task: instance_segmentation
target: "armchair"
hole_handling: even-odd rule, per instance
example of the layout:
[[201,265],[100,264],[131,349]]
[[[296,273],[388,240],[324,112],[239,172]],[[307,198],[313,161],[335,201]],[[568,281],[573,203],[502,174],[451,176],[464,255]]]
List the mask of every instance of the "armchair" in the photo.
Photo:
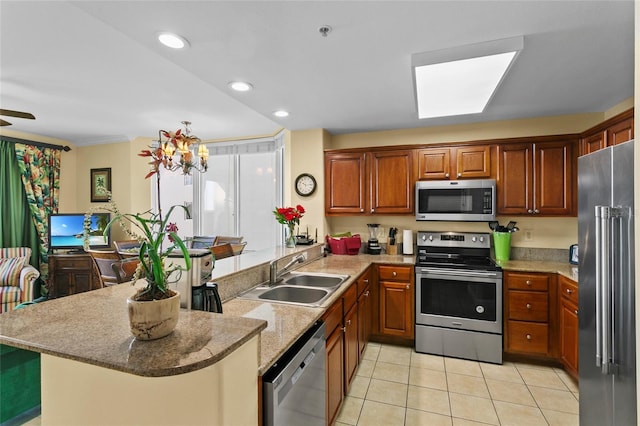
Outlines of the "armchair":
[[31,248],[27,247],[15,247],[13,248],[0,248],[0,313],[11,310],[21,303],[33,301],[36,297],[36,282],[41,273],[28,263],[31,256]]

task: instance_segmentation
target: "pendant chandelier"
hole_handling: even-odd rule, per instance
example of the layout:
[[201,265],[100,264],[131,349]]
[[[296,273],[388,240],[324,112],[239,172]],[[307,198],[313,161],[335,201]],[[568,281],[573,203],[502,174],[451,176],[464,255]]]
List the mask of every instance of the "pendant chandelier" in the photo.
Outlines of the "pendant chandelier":
[[182,121],[185,130],[179,129],[175,132],[171,132],[163,130],[159,130],[159,141],[162,158],[161,162],[165,169],[172,171],[181,170],[184,175],[191,174],[192,169],[202,172],[207,172],[209,152],[207,148],[197,136],[191,135],[190,121]]

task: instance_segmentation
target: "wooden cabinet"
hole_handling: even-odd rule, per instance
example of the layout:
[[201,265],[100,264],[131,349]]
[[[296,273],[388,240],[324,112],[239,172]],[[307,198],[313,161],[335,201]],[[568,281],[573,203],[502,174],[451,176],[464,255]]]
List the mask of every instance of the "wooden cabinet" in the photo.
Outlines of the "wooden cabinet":
[[49,278],[48,286],[49,288],[49,296],[55,298],[75,294],[101,288],[101,281],[95,269],[93,260],[89,254],[51,254],[48,256]]
[[414,186],[413,167],[413,152],[409,149],[399,151],[375,151],[368,154],[370,158],[370,214],[392,214],[413,213],[413,190]]
[[353,380],[363,352],[369,338],[371,321],[370,276],[370,270],[366,270],[325,313],[322,318],[325,324],[326,350],[326,384],[327,388],[326,401],[328,424],[333,424]]
[[368,269],[366,272],[361,275],[357,281],[358,293],[358,337],[359,359],[361,361],[371,334],[372,306],[372,300],[370,280],[371,275]]
[[344,333],[342,325],[342,318],[343,302],[340,298],[323,314],[323,319],[325,323],[326,349],[326,394],[327,424],[333,424],[338,414],[344,398]]
[[510,272],[505,271],[503,276],[504,288],[505,325],[504,342],[505,351],[512,353],[551,357],[555,355],[554,337],[556,333],[554,329],[556,315],[553,309],[556,305],[555,288],[555,275],[532,273]]
[[414,302],[415,298],[413,285],[414,281],[412,266],[384,265],[378,265],[379,305],[379,310],[378,314],[379,322],[379,332],[384,335],[397,336],[409,339],[414,339]]
[[615,145],[634,139],[634,109],[630,109],[595,126],[589,129],[582,134],[580,144],[580,155],[585,155],[606,147]]
[[559,305],[560,309],[559,316],[559,346],[560,358],[565,368],[573,377],[577,379],[578,375],[578,287],[576,282],[564,276],[560,275],[558,277]]
[[433,179],[437,180],[456,179],[468,179],[491,178],[491,149],[489,145],[476,145],[474,146],[450,147],[427,148],[417,150],[418,162],[418,179],[423,180]]
[[328,215],[345,214],[413,214],[414,163],[412,150],[381,150],[366,152],[331,152],[325,153],[325,210]]
[[342,152],[338,153],[325,153],[325,209],[327,214],[361,214],[365,213],[367,194],[367,182],[365,153],[353,152]]
[[353,284],[347,291],[343,299],[344,307],[344,370],[344,391],[347,395],[356,372],[359,360],[358,327],[357,285]]
[[498,148],[497,213],[507,215],[535,215],[568,216],[575,215],[577,210],[577,191],[575,145],[575,141],[550,142],[514,144],[502,144]]

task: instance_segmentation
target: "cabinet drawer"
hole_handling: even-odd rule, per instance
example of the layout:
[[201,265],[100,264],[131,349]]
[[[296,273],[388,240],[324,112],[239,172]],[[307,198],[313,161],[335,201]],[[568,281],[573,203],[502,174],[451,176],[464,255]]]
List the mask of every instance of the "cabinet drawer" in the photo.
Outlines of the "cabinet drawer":
[[345,314],[354,306],[357,301],[357,286],[355,282],[346,290],[343,296],[344,304],[344,312]]
[[547,291],[549,286],[549,276],[547,275],[524,274],[512,273],[507,273],[507,284],[509,289],[533,290],[540,291]]
[[543,292],[509,291],[509,319],[538,322],[547,322],[549,311],[548,294]]
[[578,286],[572,281],[560,275],[559,281],[560,289],[560,293],[562,297],[568,300],[577,305],[578,303]]
[[522,352],[540,354],[548,354],[548,334],[549,332],[547,324],[526,322],[508,321],[508,350]]
[[412,274],[412,268],[405,266],[394,266],[389,265],[385,266],[378,266],[379,276],[379,280],[396,281],[410,281]]
[[57,269],[87,269],[92,267],[92,261],[90,257],[85,257],[87,258],[73,259],[75,258],[57,259],[55,261]]
[[342,299],[339,299],[326,311],[322,318],[325,324],[325,338],[328,339],[336,328],[342,324]]

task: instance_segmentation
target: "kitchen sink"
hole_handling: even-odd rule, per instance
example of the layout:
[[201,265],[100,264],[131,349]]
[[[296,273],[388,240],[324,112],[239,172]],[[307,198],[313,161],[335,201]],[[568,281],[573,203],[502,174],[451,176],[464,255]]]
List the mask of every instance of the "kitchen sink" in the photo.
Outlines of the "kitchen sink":
[[317,303],[330,293],[328,290],[315,288],[280,285],[281,286],[274,287],[258,296],[261,299],[298,303],[311,304]]
[[291,272],[284,275],[280,281],[275,286],[261,285],[256,287],[239,296],[239,298],[246,299],[316,307],[319,306],[345,282],[349,277],[349,275],[330,274],[322,273]]
[[299,286],[306,287],[332,288],[340,286],[349,276],[341,275],[314,273],[304,273],[292,272],[285,276],[283,281],[283,285]]

